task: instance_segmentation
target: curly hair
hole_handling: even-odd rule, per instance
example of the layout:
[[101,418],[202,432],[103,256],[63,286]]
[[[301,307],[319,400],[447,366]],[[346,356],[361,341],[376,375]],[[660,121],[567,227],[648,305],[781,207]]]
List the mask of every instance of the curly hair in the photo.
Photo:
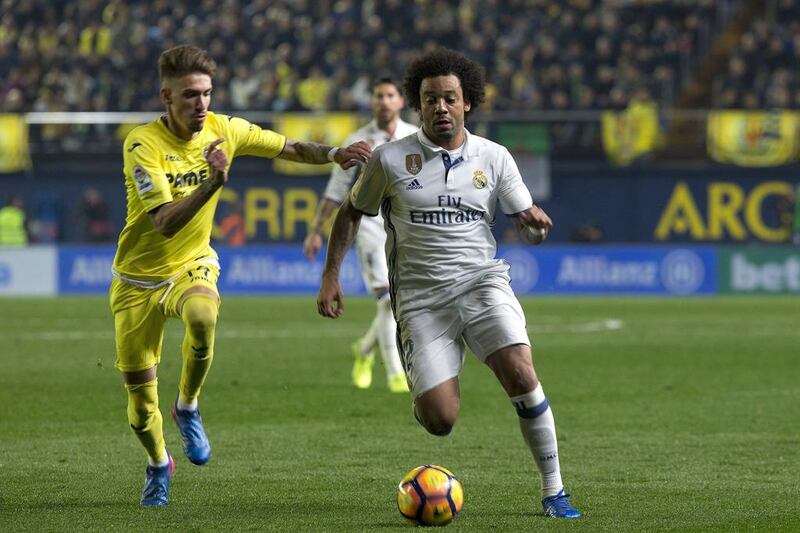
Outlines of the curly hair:
[[413,62],[408,68],[403,84],[404,92],[411,108],[418,111],[421,109],[420,92],[422,81],[427,78],[448,75],[452,74],[459,78],[465,102],[470,103],[471,109],[465,115],[476,109],[485,99],[485,70],[481,65],[458,52],[443,47],[426,54]]

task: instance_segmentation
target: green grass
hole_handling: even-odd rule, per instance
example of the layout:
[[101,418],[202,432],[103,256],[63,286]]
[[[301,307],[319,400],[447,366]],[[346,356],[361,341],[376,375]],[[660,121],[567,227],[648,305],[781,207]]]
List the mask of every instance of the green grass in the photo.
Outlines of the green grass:
[[[104,298],[0,299],[0,530],[167,530],[408,531],[395,508],[395,485],[410,468],[431,461],[451,468],[465,485],[464,513],[448,528],[453,531],[800,531],[800,304],[796,298],[651,299],[549,298],[523,300],[535,349],[534,360],[557,418],[563,479],[585,517],[575,522],[554,521],[540,516],[538,477],[518,430],[515,412],[488,370],[469,357],[462,378],[462,413],[454,432],[444,439],[428,435],[412,420],[409,397],[387,393],[382,367],[377,367],[374,388],[362,392],[349,387],[350,345],[367,324],[375,304],[365,299],[348,299],[345,317],[336,322],[316,317],[312,298],[227,298],[219,325],[215,362],[201,400],[204,419],[215,451],[208,467],[194,467],[182,455],[176,430],[168,419],[164,432],[178,464],[167,509],[142,509],[138,507],[145,455],[126,425],[126,398],[119,374],[114,368],[113,324]],[[163,411],[174,397],[179,373],[180,322],[171,321],[165,339],[160,381]]]

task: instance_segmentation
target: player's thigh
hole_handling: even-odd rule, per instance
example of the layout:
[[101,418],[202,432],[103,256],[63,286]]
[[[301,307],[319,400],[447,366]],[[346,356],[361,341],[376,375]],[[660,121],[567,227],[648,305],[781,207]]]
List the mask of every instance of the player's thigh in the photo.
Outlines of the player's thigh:
[[116,355],[115,367],[124,373],[137,372],[154,367],[159,364],[163,339],[164,324],[166,319],[156,301],[147,300],[143,303],[114,312]]
[[385,242],[385,237],[377,236],[368,232],[360,231],[356,241],[356,249],[360,264],[363,280],[365,285],[368,290],[374,293],[379,292],[389,286],[388,277],[389,275],[384,246]]
[[164,315],[171,317],[180,317],[181,307],[187,296],[194,293],[204,293],[214,298],[219,306],[221,301],[217,285],[220,271],[218,264],[206,262],[197,262],[190,265],[188,269],[176,281],[164,302]]
[[485,362],[488,357],[500,349],[515,345],[531,346],[526,327],[526,321],[522,308],[508,283],[499,282],[491,284],[478,286],[460,298],[465,316],[464,339],[472,351],[480,361]]
[[459,376],[462,368],[465,348],[461,334],[461,319],[456,305],[444,309],[416,311],[400,318],[398,322],[398,335],[401,359],[410,383],[412,395],[417,397],[450,379]]

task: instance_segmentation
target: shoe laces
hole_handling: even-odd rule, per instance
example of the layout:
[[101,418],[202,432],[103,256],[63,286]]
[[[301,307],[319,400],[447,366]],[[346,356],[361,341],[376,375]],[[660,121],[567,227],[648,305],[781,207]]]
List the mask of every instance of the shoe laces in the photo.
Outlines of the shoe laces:
[[182,411],[178,412],[177,416],[183,419],[185,423],[181,426],[182,432],[181,432],[185,439],[196,441],[197,440],[204,441],[205,438],[201,430],[201,418],[198,410],[192,411]]
[[570,494],[566,493],[562,491],[555,495],[545,498],[544,500],[547,505],[556,509],[559,511],[564,511],[569,510],[573,508],[568,499]]

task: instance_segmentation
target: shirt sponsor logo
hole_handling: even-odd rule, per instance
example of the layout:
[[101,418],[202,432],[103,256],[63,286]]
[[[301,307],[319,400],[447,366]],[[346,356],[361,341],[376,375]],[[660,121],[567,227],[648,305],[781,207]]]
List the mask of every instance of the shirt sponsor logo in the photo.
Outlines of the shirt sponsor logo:
[[406,190],[416,190],[423,189],[423,187],[418,180],[418,179],[414,178],[406,187]]
[[208,169],[204,168],[196,172],[192,171],[185,174],[179,173],[174,175],[171,173],[166,173],[167,180],[174,188],[182,187],[197,186],[208,179]]
[[167,161],[180,162],[184,160],[179,156],[170,154],[165,154],[165,160]]
[[406,154],[406,168],[409,173],[413,175],[417,175],[421,171],[422,165],[422,159],[420,154]]
[[149,175],[141,166],[137,165],[133,168],[133,175],[135,183],[136,183],[137,191],[140,196],[144,194],[153,190],[154,188],[151,177]]
[[488,180],[482,170],[474,171],[472,180],[473,184],[476,189],[483,189],[488,185]]

